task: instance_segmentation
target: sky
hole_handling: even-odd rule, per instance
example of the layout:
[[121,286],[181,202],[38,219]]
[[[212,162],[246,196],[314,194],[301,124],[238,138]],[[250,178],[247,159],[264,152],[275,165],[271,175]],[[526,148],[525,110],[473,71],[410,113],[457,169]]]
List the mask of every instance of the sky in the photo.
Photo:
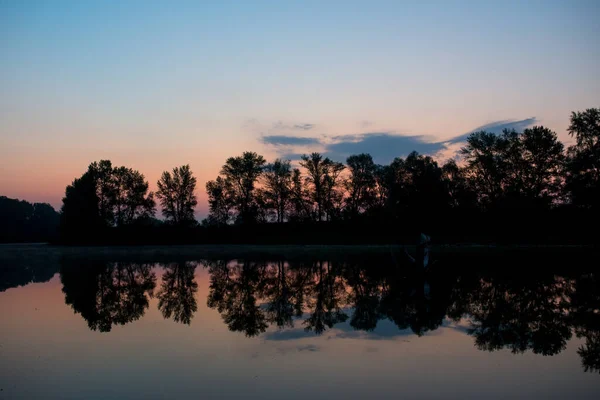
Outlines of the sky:
[[303,152],[320,151],[342,162],[351,153],[370,152],[380,164],[414,150],[443,159],[452,157],[468,133],[483,127],[492,131],[540,125],[553,129],[564,143],[572,141],[566,132],[571,112],[600,106],[600,1],[586,1],[290,1],[70,1],[0,0],[0,195],[51,204],[59,209],[66,185],[83,173],[92,161],[103,159],[140,170],[154,189],[161,172],[188,163],[198,178],[198,217],[206,216],[208,205],[203,185],[216,177],[226,158],[253,150],[272,160],[277,157],[297,158]]

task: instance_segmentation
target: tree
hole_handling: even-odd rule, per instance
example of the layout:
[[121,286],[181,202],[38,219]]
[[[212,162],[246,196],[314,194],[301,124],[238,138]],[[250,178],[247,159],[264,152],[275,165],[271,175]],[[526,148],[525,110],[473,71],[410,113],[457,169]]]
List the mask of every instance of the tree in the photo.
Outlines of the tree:
[[116,190],[114,182],[113,169],[112,164],[110,160],[101,160],[101,161],[91,163],[88,169],[88,173],[92,176],[95,183],[96,194],[98,199],[98,207],[100,217],[106,226],[112,226],[114,221],[114,206],[116,202]]
[[308,192],[305,188],[301,173],[299,169],[295,168],[292,172],[292,178],[290,197],[290,218],[299,221],[310,220],[311,214],[309,209],[308,200],[309,197]]
[[229,181],[219,176],[213,181],[206,182],[206,190],[208,195],[209,209],[209,215],[206,222],[210,225],[226,225],[229,221],[231,217],[232,200],[231,197],[233,190]]
[[331,220],[335,217],[339,217],[340,216],[344,201],[344,194],[342,184],[341,174],[345,168],[343,163],[330,161],[327,165],[324,182],[325,196],[325,211],[327,220]]
[[479,196],[480,203],[485,207],[501,205],[517,208],[530,207],[548,207],[559,197],[561,190],[561,173],[564,159],[563,146],[553,131],[541,126],[536,126],[526,130],[521,134],[513,130],[506,130],[500,135],[484,132],[473,133],[467,140],[467,146],[460,150],[467,163],[466,174],[471,184]]
[[32,242],[47,241],[55,238],[58,232],[58,226],[60,215],[55,211],[53,207],[46,203],[32,203],[22,200],[8,198],[4,196],[0,196],[0,242]]
[[482,205],[487,206],[495,204],[502,196],[508,168],[506,160],[504,156],[507,142],[505,138],[485,131],[471,133],[467,140],[467,145],[460,149],[460,153],[463,157],[466,164],[466,175],[478,195],[478,200]]
[[522,163],[520,163],[521,168],[518,172],[522,178],[523,190],[522,194],[525,198],[533,200],[535,205],[543,205],[548,206],[560,196],[562,183],[562,172],[564,160],[564,146],[558,139],[556,133],[547,128],[540,126],[536,126],[530,129],[525,129],[523,133],[520,137]]
[[117,226],[127,225],[132,223],[137,219],[146,219],[154,216],[155,212],[155,206],[154,195],[152,192],[148,193],[149,184],[141,173],[130,168],[122,167],[113,169],[114,188],[115,194],[114,198],[115,204],[115,221]]
[[307,170],[308,176],[305,178],[305,182],[310,188],[308,192],[310,201],[313,203],[315,220],[322,221],[323,217],[327,217],[335,211],[336,205],[341,199],[337,190],[340,184],[339,178],[341,172],[345,168],[343,164],[334,162],[328,158],[324,158],[320,153],[311,153],[311,155],[302,155],[300,165]]
[[65,191],[65,196],[62,201],[60,226],[62,239],[80,241],[89,239],[89,236],[106,227],[106,222],[101,218],[99,210],[99,199],[97,194],[95,177],[88,171],[79,178],[76,178],[71,185],[68,185]]
[[374,163],[370,154],[353,155],[347,158],[347,164],[350,172],[350,176],[345,185],[348,195],[346,202],[346,208],[350,215],[355,216],[367,210],[373,203],[377,197],[376,188],[376,179],[377,167]]
[[574,205],[587,208],[596,207],[600,204],[600,108],[593,108],[580,112],[572,112],[568,133],[576,139],[576,144],[568,148],[566,184],[567,191]]
[[196,178],[194,177],[189,165],[184,165],[173,169],[172,174],[168,171],[164,171],[159,181],[157,182],[158,190],[156,194],[159,199],[162,206],[162,212],[169,222],[176,225],[189,225],[195,223],[194,213],[194,209],[197,204],[197,199],[194,193],[196,184]]
[[255,192],[255,185],[263,170],[263,167],[266,162],[263,157],[254,152],[244,152],[241,156],[228,158],[225,164],[222,168],[221,173],[225,178],[230,186],[232,193],[230,197],[237,212],[237,221],[243,223],[250,223],[256,221],[258,209],[257,208]]
[[268,207],[275,210],[277,222],[280,223],[284,222],[291,195],[293,174],[289,160],[276,159],[273,163],[266,165],[263,176],[265,189],[264,196]]
[[471,189],[464,170],[458,166],[455,160],[449,160],[442,166],[443,178],[446,184],[449,199],[449,203],[452,208],[474,208],[477,203],[477,194]]
[[405,160],[397,158],[392,162],[386,174],[388,182],[389,198],[388,203],[393,213],[397,217],[404,213],[413,211],[426,212],[438,211],[448,206],[450,201],[444,180],[442,170],[431,157],[421,155],[416,152],[411,152]]
[[137,171],[126,167],[113,167],[109,160],[102,160],[90,164],[87,171],[66,188],[61,214],[61,229],[63,237],[69,240],[87,240],[86,236],[93,235],[105,228],[130,224],[140,219],[147,219],[153,217],[155,204],[153,194],[148,192],[148,184],[143,175]]

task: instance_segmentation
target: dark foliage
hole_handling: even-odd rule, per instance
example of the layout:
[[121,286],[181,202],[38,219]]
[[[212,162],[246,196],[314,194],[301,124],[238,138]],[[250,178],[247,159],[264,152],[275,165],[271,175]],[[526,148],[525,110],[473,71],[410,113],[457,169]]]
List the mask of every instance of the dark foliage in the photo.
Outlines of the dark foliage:
[[24,200],[12,199],[4,196],[0,196],[0,243],[13,242],[45,242],[56,240],[60,216],[53,207],[46,203],[30,203]]

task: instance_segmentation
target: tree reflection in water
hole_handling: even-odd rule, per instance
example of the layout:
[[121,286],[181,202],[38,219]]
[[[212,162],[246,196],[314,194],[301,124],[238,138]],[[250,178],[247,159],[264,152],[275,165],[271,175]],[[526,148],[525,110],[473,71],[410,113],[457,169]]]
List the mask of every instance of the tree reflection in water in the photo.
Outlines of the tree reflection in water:
[[194,277],[195,271],[197,266],[197,262],[173,262],[165,265],[161,286],[157,294],[158,302],[158,307],[165,319],[173,318],[174,321],[190,325],[194,314],[197,310],[197,301],[195,295],[198,289],[198,285]]
[[[250,337],[259,335],[272,326],[278,329],[290,329],[297,325],[318,335],[346,321],[352,329],[363,331],[374,331],[381,320],[391,320],[399,330],[409,329],[419,336],[435,330],[449,320],[468,324],[467,333],[472,336],[478,349],[488,351],[507,349],[514,353],[531,352],[547,356],[561,353],[573,335],[586,341],[578,350],[585,371],[600,372],[600,280],[595,273],[569,275],[535,272],[531,274],[511,272],[501,273],[455,272],[439,263],[438,268],[426,272],[393,263],[385,259],[371,258],[367,261],[281,261],[269,262],[249,260],[163,263],[164,270],[160,287],[157,293],[158,307],[164,318],[189,325],[198,309],[195,273],[199,264],[207,268],[210,282],[207,305],[220,313],[223,320],[231,331],[241,332]],[[108,332],[115,325],[121,325],[142,318],[156,287],[156,277],[149,264],[93,262],[83,265],[65,263],[61,269],[61,279],[66,302],[86,320],[90,329]]]
[[109,333],[114,325],[123,325],[141,318],[149,306],[149,300],[153,295],[156,284],[156,277],[149,264],[121,263],[116,262],[108,263],[91,261],[86,264],[72,263],[64,263],[61,269],[61,280],[65,297],[65,303],[69,305],[86,320],[90,329]]

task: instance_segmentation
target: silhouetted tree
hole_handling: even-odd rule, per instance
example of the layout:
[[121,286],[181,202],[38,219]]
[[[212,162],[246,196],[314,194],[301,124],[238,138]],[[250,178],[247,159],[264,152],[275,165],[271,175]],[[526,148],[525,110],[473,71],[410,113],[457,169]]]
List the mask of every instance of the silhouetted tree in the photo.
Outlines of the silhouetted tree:
[[141,219],[150,219],[154,214],[154,204],[153,194],[148,192],[148,184],[141,173],[132,169],[124,167],[113,168],[111,162],[107,160],[90,163],[87,171],[79,178],[74,180],[72,184],[67,187],[61,211],[61,228],[63,235],[71,240],[86,240],[86,235],[93,235],[104,228],[126,225]]
[[106,226],[112,226],[114,222],[115,211],[114,207],[116,202],[116,190],[112,164],[110,160],[102,160],[98,162],[94,162],[88,167],[88,171],[93,177],[96,187],[96,192],[98,199],[98,207],[100,217]]
[[160,289],[157,293],[157,297],[159,301],[158,307],[165,319],[173,318],[174,321],[189,325],[194,314],[197,310],[197,302],[195,296],[198,289],[198,285],[194,278],[194,274],[196,267],[196,263],[186,262],[170,263],[164,267],[164,272]]
[[534,200],[537,205],[548,205],[560,197],[562,186],[562,172],[564,160],[564,146],[558,139],[556,133],[542,126],[536,126],[530,129],[525,129],[519,139],[523,149],[522,156],[524,161],[523,168],[520,172],[523,177],[523,193],[526,198]]
[[477,132],[468,137],[467,146],[462,148],[461,152],[467,162],[466,172],[472,186],[479,194],[479,200],[484,207],[501,205],[513,207],[548,207],[560,197],[562,181],[561,177],[564,157],[563,146],[558,140],[557,135],[550,130],[541,126],[536,126],[521,133],[505,130],[502,135],[484,132]]
[[122,167],[113,169],[113,177],[115,196],[114,195],[115,221],[117,226],[128,225],[139,219],[147,219],[153,217],[155,213],[155,206],[154,195],[152,192],[148,193],[149,184],[141,173],[130,168]]
[[231,197],[233,193],[233,189],[231,186],[231,182],[219,176],[213,181],[206,182],[206,190],[208,195],[209,209],[209,215],[206,222],[210,225],[225,225],[230,221],[232,214],[233,201]]
[[222,168],[221,173],[229,184],[228,187],[232,192],[230,196],[237,214],[236,218],[237,222],[246,223],[256,222],[258,210],[255,188],[258,179],[262,173],[263,167],[266,162],[264,158],[256,153],[252,152],[244,152],[241,156],[228,158],[225,164]]
[[297,221],[304,221],[312,219],[309,203],[309,194],[307,189],[305,188],[300,169],[295,168],[292,172],[292,179],[290,197],[290,202],[289,206],[290,210],[290,219]]
[[574,205],[589,208],[597,208],[600,203],[600,108],[593,108],[580,112],[573,112],[571,116],[570,123],[568,130],[570,135],[576,137],[576,144],[568,148],[567,173],[566,182],[568,192]]
[[92,234],[105,227],[107,222],[101,218],[99,207],[99,199],[96,189],[96,182],[93,174],[88,171],[79,178],[75,179],[71,185],[67,186],[66,191],[61,210],[61,236],[68,240],[85,240]]
[[483,131],[472,133],[467,139],[467,144],[459,151],[466,163],[466,170],[467,176],[479,198],[478,199],[483,206],[487,206],[495,204],[502,196],[508,169],[508,163],[504,156],[507,148],[507,141],[506,136],[510,134],[507,130],[503,136]]
[[416,152],[411,152],[404,161],[403,167],[405,175],[404,188],[407,192],[407,203],[408,207],[416,210],[434,210],[444,208],[448,205],[449,200],[443,179],[443,172],[436,162],[431,157],[421,155]]
[[306,155],[302,155],[300,165],[308,171],[305,180],[306,184],[310,188],[308,192],[310,200],[313,204],[314,210],[315,220],[322,221],[323,217],[330,219],[331,215],[336,213],[341,207],[343,196],[339,191],[340,185],[340,175],[344,168],[343,164],[333,161],[328,158],[324,158],[320,153],[312,153],[310,156]]
[[448,160],[442,167],[443,176],[446,183],[450,206],[454,208],[473,209],[477,204],[477,195],[470,186],[465,173],[464,169],[459,167],[454,160]]
[[197,204],[197,199],[194,193],[196,184],[196,180],[188,164],[183,166],[174,168],[172,172],[164,171],[160,179],[157,184],[158,190],[156,194],[162,206],[162,213],[170,223],[177,225],[191,225],[195,224],[194,209]]
[[388,181],[386,184],[388,196],[388,206],[396,217],[403,216],[406,212],[417,211],[426,215],[434,211],[439,211],[447,207],[450,201],[442,170],[431,157],[412,152],[405,159],[397,158],[392,162],[385,172],[385,177]]
[[340,218],[344,202],[343,181],[341,177],[341,174],[345,168],[344,164],[337,162],[331,162],[326,172],[324,185],[325,191],[325,208],[327,220],[331,220],[334,218]]
[[346,199],[346,209],[351,216],[355,216],[368,210],[376,200],[377,196],[376,189],[376,176],[377,168],[370,154],[364,154],[354,155],[347,158],[347,163],[350,175],[345,185],[348,195]]
[[286,218],[286,212],[290,202],[292,186],[292,171],[289,160],[276,159],[273,163],[265,165],[263,177],[265,190],[264,195],[267,206],[271,209],[275,210],[276,216],[276,221],[280,223],[284,222]]
[[59,214],[48,203],[30,203],[23,200],[11,199],[4,196],[0,196],[0,242],[22,242],[47,241],[56,238],[58,232]]

